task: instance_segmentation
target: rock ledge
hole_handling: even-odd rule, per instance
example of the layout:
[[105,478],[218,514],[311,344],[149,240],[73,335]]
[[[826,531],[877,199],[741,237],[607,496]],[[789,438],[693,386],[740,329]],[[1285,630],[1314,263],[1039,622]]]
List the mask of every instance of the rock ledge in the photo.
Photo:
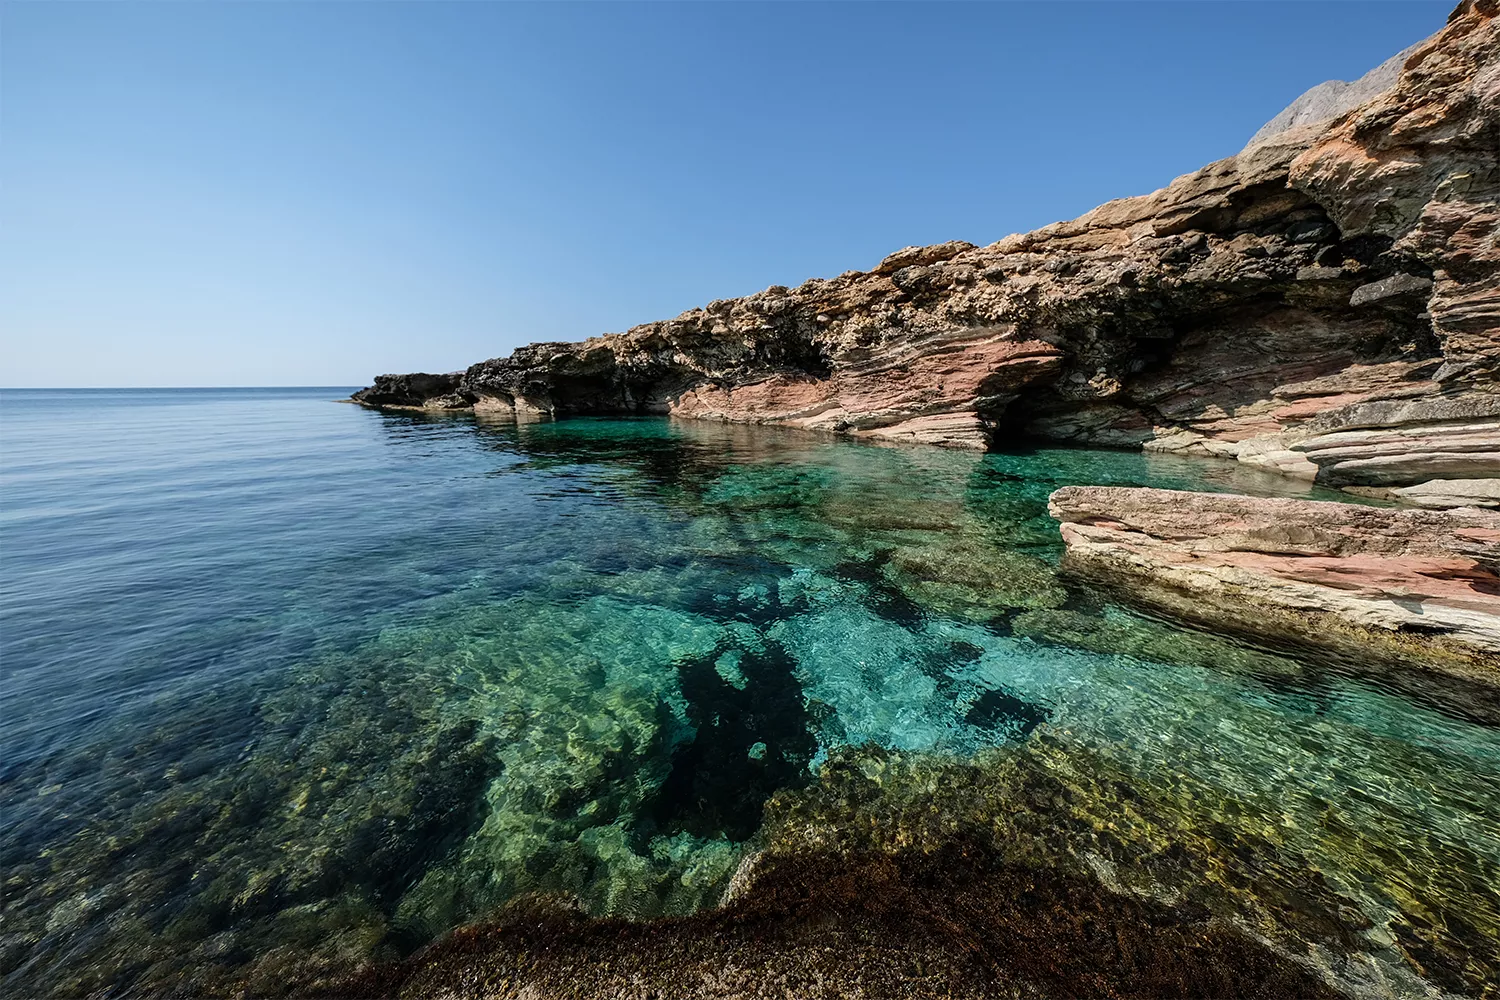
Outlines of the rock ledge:
[[1063,568],[1120,591],[1132,601],[1174,618],[1248,638],[1435,671],[1492,684],[1500,682],[1500,513],[1470,508],[1435,510],[1381,508],[1352,504],[1141,488],[1069,487],[1054,492],[1048,506],[1068,547]]

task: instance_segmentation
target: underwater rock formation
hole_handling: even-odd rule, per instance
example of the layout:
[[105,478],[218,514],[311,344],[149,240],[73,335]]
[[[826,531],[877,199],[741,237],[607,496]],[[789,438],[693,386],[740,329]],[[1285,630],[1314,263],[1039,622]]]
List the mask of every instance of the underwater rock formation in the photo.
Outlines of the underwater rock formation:
[[1500,515],[1479,509],[1423,510],[1389,509],[1338,503],[1140,488],[1066,487],[1053,493],[1049,506],[1067,545],[1066,568],[1125,591],[1131,600],[1192,622],[1260,639],[1282,639],[1338,651],[1343,650],[1500,684]]
[[1279,114],[1243,152],[1180,178],[1156,193],[1107,203],[1081,217],[980,247],[960,242],[902,249],[870,270],[770,289],[579,343],[538,343],[449,376],[383,376],[353,397],[366,404],[527,414],[669,414],[788,426],[977,449],[1022,437],[1230,457],[1287,474],[1342,485],[1393,487],[1500,476],[1500,164],[1500,28],[1495,0],[1463,0],[1443,30],[1412,48],[1399,66],[1342,90],[1345,99],[1391,84],[1351,111],[1323,100],[1312,114]]

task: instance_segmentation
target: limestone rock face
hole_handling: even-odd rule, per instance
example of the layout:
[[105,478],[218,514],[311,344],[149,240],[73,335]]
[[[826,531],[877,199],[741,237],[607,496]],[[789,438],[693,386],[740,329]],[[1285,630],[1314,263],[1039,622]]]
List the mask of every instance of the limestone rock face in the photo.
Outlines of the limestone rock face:
[[1462,507],[1500,508],[1500,479],[1460,479],[1456,480],[1434,480],[1412,486],[1391,490],[1392,494],[1398,498],[1423,507],[1445,508]]
[[[1350,92],[1369,99],[1320,122],[1298,113],[1235,156],[1213,163],[1151,194],[1110,202],[1078,218],[980,247],[961,242],[903,249],[868,270],[710,303],[676,317],[578,343],[536,344],[470,367],[454,386],[433,391],[437,403],[521,414],[662,413],[978,448],[1022,437],[1231,457],[1293,476],[1351,485],[1406,486],[1431,480],[1496,476],[1500,355],[1500,34],[1496,0],[1464,0],[1444,29]],[[355,398],[373,405],[425,405],[388,376]]]
[[1374,401],[1350,405],[1314,418],[1306,425],[1312,435],[1291,446],[1318,466],[1320,479],[1331,484],[1394,485],[1441,477],[1461,478],[1500,477],[1500,394],[1472,393]]
[[1396,509],[1302,500],[1136,488],[1068,487],[1053,493],[1049,505],[1067,545],[1065,568],[1121,590],[1134,602],[1221,631],[1439,671],[1489,683],[1500,681],[1500,513],[1472,508],[1445,510]]
[[1255,143],[1294,127],[1324,122],[1356,107],[1390,88],[1395,82],[1405,62],[1422,43],[1418,43],[1398,53],[1354,81],[1330,80],[1310,88],[1258,130],[1250,142]]

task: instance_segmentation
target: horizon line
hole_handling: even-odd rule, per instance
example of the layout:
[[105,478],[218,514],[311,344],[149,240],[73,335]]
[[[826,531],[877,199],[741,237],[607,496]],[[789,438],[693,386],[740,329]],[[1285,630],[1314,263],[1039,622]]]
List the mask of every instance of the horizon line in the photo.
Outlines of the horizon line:
[[222,385],[102,385],[70,386],[0,386],[0,392],[19,391],[113,391],[127,390],[152,391],[180,389],[268,389],[291,388],[322,389],[342,389],[359,383],[316,383],[300,384]]

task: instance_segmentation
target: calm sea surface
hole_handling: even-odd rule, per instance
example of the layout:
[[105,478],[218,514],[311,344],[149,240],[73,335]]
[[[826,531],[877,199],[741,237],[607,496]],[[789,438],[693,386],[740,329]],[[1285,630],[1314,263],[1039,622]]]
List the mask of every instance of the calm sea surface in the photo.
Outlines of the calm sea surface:
[[[871,777],[863,808],[894,844],[914,803],[955,817],[1040,863],[1076,866],[1121,891],[1201,903],[1366,995],[1479,995],[1500,973],[1500,738],[1491,696],[1253,648],[1139,616],[1056,572],[1061,546],[1045,498],[1065,483],[1127,484],[1309,495],[1302,487],[1224,463],[1072,449],[991,455],[860,445],[785,432],[651,419],[520,424],[374,412],[335,402],[344,389],[5,391],[0,397],[0,868],[0,994],[23,996],[279,994],[412,949],[529,891],[567,892],[592,913],[651,917],[714,905],[747,851],[816,838],[830,762]],[[963,771],[997,790],[1045,779],[1068,793],[945,805],[942,775]]]

